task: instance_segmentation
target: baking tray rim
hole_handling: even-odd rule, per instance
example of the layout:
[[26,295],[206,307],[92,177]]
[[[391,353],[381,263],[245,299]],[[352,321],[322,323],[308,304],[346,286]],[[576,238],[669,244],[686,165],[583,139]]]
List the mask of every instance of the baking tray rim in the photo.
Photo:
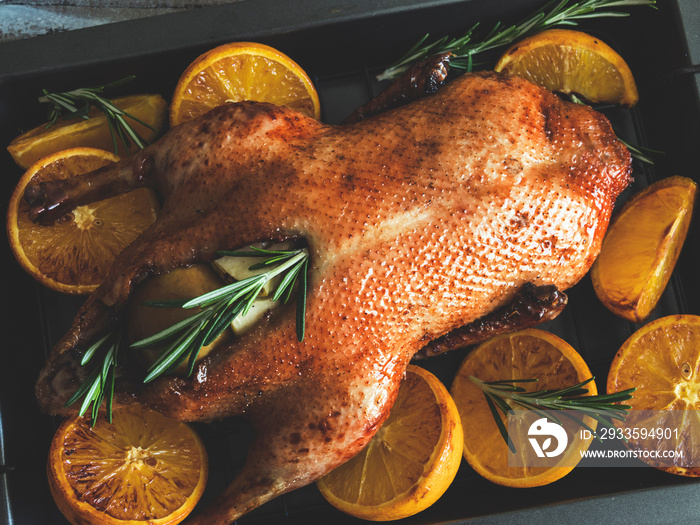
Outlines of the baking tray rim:
[[[117,22],[0,43],[0,83],[31,75],[45,74],[55,71],[81,67],[103,62],[107,56],[110,61],[126,60],[162,52],[212,45],[240,34],[248,38],[261,38],[304,31],[316,28],[431,8],[468,3],[472,0],[294,0],[294,10],[279,9],[280,0],[240,0],[232,3],[205,7],[191,10]],[[199,31],[185,30],[196,26]],[[159,31],[151,31],[156,25]]]

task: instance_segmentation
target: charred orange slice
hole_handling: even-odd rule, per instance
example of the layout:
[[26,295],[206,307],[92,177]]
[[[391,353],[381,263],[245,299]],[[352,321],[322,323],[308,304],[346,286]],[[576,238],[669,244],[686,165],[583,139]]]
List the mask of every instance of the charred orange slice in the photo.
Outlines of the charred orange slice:
[[65,420],[55,434],[50,447],[47,471],[51,492],[59,509],[73,525],[114,525],[174,525],[185,519],[200,499],[206,485],[208,470],[206,450],[198,435],[186,424],[170,420],[155,411],[136,405],[114,411],[112,424],[101,418],[92,428],[90,418],[76,417]]

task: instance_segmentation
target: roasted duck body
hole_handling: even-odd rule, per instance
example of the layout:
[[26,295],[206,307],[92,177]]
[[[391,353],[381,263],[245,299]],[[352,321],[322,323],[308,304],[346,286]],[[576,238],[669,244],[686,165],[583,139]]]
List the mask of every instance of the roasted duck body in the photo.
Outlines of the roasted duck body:
[[494,74],[472,74],[455,79],[434,95],[356,123],[339,126],[325,125],[284,108],[257,103],[229,104],[174,129],[135,158],[63,183],[29,187],[27,196],[37,220],[48,221],[83,203],[140,186],[154,187],[164,198],[159,220],[119,256],[104,283],[84,304],[67,335],[57,344],[37,383],[40,405],[49,413],[67,413],[64,403],[87,373],[76,362],[88,343],[120,322],[131,288],[147,276],[215,257],[217,250],[234,249],[259,241],[304,238],[311,250],[305,340],[296,340],[294,306],[276,308],[249,333],[202,359],[191,378],[166,377],[144,387],[129,371],[121,370],[115,403],[144,402],[174,418],[191,421],[245,414],[258,432],[244,469],[218,502],[200,517],[202,523],[225,523],[281,493],[314,481],[361,450],[388,415],[409,360],[431,341],[507,305],[526,282],[565,290],[581,279],[598,254],[615,199],[630,179],[630,157],[604,117],[585,106],[567,103],[526,81]]

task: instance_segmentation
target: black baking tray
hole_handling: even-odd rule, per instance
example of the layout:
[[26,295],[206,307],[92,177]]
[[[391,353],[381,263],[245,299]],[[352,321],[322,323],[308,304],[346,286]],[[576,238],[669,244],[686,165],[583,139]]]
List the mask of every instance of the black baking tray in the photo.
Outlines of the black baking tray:
[[[225,41],[254,40],[275,46],[294,58],[309,72],[319,90],[325,122],[337,123],[357,106],[385,87],[374,76],[427,32],[435,36],[458,35],[477,21],[486,30],[497,20],[514,22],[546,3],[541,0],[381,1],[360,0],[306,1],[243,0],[232,4],[0,44],[0,144],[6,144],[20,132],[39,123],[45,115],[35,100],[43,87],[54,90],[104,83],[135,73],[137,79],[124,90],[158,92],[169,98],[178,76],[196,55]],[[632,111],[603,106],[621,138],[659,151],[652,166],[635,162],[635,183],[619,200],[655,180],[676,174],[698,179],[696,156],[700,145],[700,109],[695,71],[700,52],[698,41],[700,13],[695,0],[659,0],[658,9],[633,7],[628,18],[590,20],[578,27],[601,37],[623,54],[637,78],[642,101]],[[65,524],[50,496],[45,475],[45,462],[49,443],[59,420],[39,413],[32,388],[48,350],[65,331],[82,299],[60,295],[40,287],[19,268],[4,239],[2,251],[4,294],[2,345],[0,349],[0,525]],[[445,495],[429,509],[402,522],[414,524],[479,523],[700,523],[700,485],[693,479],[677,477],[649,468],[578,468],[557,483],[534,489],[512,489],[494,485],[476,475],[464,461],[454,482]],[[560,317],[544,326],[570,342],[586,359],[603,391],[609,363],[620,345],[638,326],[615,317],[597,301],[587,276],[570,291],[570,304]],[[212,457],[210,480],[201,505],[211,501],[240,467],[250,432],[238,419],[197,426]],[[313,485],[273,500],[238,521],[243,524],[310,523],[360,523],[328,506]],[[653,317],[676,313],[700,314],[700,231],[695,217],[674,275]],[[0,179],[4,207],[21,173],[3,147],[0,153]],[[448,384],[464,352],[455,352],[422,362]]]

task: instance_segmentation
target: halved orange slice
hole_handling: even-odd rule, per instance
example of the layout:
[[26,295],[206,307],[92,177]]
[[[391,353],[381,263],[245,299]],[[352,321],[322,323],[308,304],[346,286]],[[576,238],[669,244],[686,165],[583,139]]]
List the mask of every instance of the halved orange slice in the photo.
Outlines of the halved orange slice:
[[590,102],[602,102],[633,106],[638,102],[638,91],[630,68],[619,54],[600,39],[579,31],[564,29],[550,29],[524,39],[511,46],[502,56],[495,67],[495,71],[501,71],[524,78],[550,90],[568,94],[578,94]]
[[432,373],[410,364],[389,417],[365,448],[353,458],[318,481],[317,485],[324,497],[333,505],[342,511],[359,518],[378,521],[393,520],[408,517],[427,508],[440,498],[454,479],[461,461],[462,428],[456,408],[446,388]]
[[64,179],[94,170],[118,160],[112,153],[94,148],[73,148],[49,156],[34,164],[21,178],[10,200],[7,216],[7,229],[10,245],[17,260],[26,271],[45,286],[60,292],[75,294],[91,293],[102,281],[117,254],[155,220],[158,207],[157,199],[151,190],[143,188],[105,200],[78,207],[51,226],[37,225],[28,218],[29,207],[24,199],[24,191],[30,180],[43,181]]
[[[518,332],[497,336],[483,343],[468,354],[458,370],[450,390],[461,417],[464,430],[464,457],[476,472],[494,483],[512,487],[533,487],[552,483],[569,473],[581,457],[580,452],[587,449],[593,437],[583,438],[576,423],[562,417],[564,428],[569,436],[568,445],[555,466],[538,466],[536,454],[531,447],[521,447],[517,452],[522,459],[518,462],[524,466],[510,466],[508,448],[482,390],[469,376],[484,382],[525,379],[537,379],[537,383],[523,383],[519,385],[528,390],[557,390],[573,386],[592,377],[589,369],[582,357],[566,342],[553,334],[537,329],[527,329]],[[519,423],[508,425],[500,413],[505,425],[527,437],[528,429],[519,427]],[[592,382],[586,385],[589,395],[597,395],[596,385]],[[514,437],[513,442],[528,443],[528,439]],[[591,420],[586,423],[593,429],[596,424]]]
[[173,93],[170,110],[170,125],[175,126],[202,114],[229,101],[237,102],[247,100],[267,102],[290,107],[316,119],[320,118],[320,104],[317,92],[310,78],[300,66],[285,54],[269,46],[251,42],[235,42],[222,45],[205,53],[193,61],[183,73]]
[[637,450],[639,459],[661,470],[675,474],[694,477],[700,476],[700,419],[697,414],[700,409],[700,317],[695,315],[671,315],[650,322],[633,333],[620,348],[611,365],[607,381],[607,392],[636,387],[633,399],[627,402],[631,408],[625,421],[617,424],[630,449]]
[[50,490],[58,507],[67,519],[74,525],[174,525],[185,519],[199,501],[207,482],[208,466],[206,450],[201,440],[191,427],[183,423],[171,420],[152,410],[136,405],[114,411],[112,424],[100,418],[93,427],[89,417],[75,417],[65,420],[55,434],[50,447],[47,469]]
[[601,252],[591,268],[591,277],[595,292],[603,304],[616,315],[634,322],[640,322],[647,318],[658,302],[670,278],[688,231],[696,196],[696,183],[688,178],[673,176],[654,183],[630,198],[612,221],[603,243]]

